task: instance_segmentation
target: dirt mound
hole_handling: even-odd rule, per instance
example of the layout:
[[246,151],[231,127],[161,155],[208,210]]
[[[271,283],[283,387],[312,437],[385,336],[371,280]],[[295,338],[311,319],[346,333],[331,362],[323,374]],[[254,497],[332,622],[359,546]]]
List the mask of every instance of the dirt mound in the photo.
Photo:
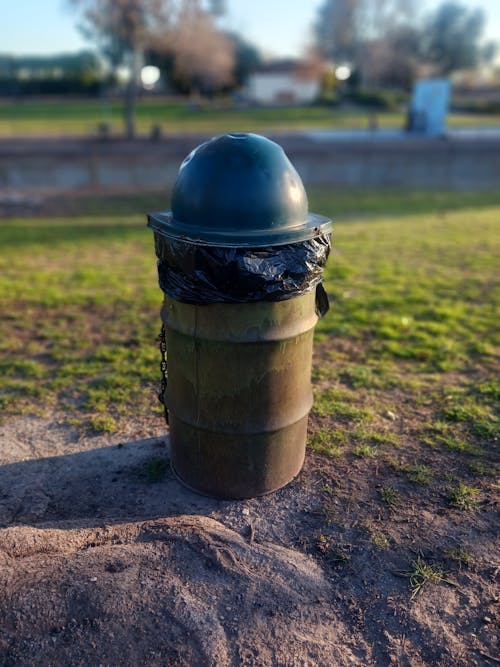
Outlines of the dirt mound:
[[[493,505],[489,499],[471,512],[453,510],[442,498],[438,484],[424,495],[390,464],[357,458],[329,460],[310,453],[300,476],[284,489],[265,497],[233,502],[205,498],[183,488],[168,469],[168,444],[161,421],[141,425],[137,421],[118,436],[84,435],[55,414],[51,419],[25,417],[0,426],[0,666],[127,666],[131,665],[298,667],[372,665],[463,667],[495,664],[496,529]],[[380,501],[379,488],[396,488],[403,499],[395,506]],[[411,581],[421,583],[422,591],[412,597]],[[141,440],[147,432],[155,437]]]
[[319,566],[299,552],[274,545],[252,543],[218,522],[205,517],[186,516],[145,522],[124,523],[98,528],[53,529],[18,527],[3,530],[0,543],[3,565],[0,577],[0,625],[3,629],[1,645],[4,665],[88,665],[92,664],[211,665],[222,667],[237,664],[249,665],[348,664],[356,661],[346,642],[347,632],[329,604],[330,586]]

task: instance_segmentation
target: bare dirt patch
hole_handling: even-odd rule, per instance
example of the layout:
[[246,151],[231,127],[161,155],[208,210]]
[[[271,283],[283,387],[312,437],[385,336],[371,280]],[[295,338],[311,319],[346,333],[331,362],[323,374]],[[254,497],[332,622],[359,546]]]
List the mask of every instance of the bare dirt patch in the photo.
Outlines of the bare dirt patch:
[[[168,443],[161,422],[129,424],[120,435],[84,437],[59,414],[47,419],[27,417],[6,422],[0,429],[0,661],[2,665],[352,665],[484,665],[496,663],[494,642],[496,553],[491,498],[486,495],[472,513],[453,508],[432,484],[423,487],[409,481],[407,473],[379,460],[347,456],[333,461],[310,452],[303,472],[288,487],[266,497],[244,501],[218,501],[197,495],[182,487],[165,464],[168,460]],[[443,571],[443,578],[429,578],[412,601],[410,577],[418,560]],[[382,501],[380,488],[397,491],[394,504]]]

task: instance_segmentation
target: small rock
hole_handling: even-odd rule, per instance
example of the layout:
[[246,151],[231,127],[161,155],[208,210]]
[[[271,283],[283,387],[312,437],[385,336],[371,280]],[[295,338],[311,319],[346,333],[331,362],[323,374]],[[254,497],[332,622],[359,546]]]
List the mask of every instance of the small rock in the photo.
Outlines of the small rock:
[[97,582],[97,577],[91,577],[90,580],[92,582]]
[[393,411],[389,410],[388,409],[385,413],[385,416],[389,419],[393,421],[395,421],[397,417],[397,416]]
[[250,510],[247,508],[243,508],[242,510],[242,514],[246,516],[249,516],[250,514]]

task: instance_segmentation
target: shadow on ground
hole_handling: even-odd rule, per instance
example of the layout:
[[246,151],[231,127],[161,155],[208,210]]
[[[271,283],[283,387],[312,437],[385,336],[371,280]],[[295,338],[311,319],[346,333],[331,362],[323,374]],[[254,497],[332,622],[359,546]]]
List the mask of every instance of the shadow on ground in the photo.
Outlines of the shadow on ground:
[[103,520],[130,518],[166,517],[179,514],[208,513],[221,506],[220,502],[196,494],[183,487],[174,477],[169,465],[168,450],[168,437],[126,442],[71,454],[14,462],[0,467],[0,525],[52,523],[64,522],[70,528],[74,519],[80,520],[84,519],[99,526]]
[[[78,440],[72,428],[32,418],[21,429],[18,440],[6,438],[11,433],[7,427],[0,433],[6,446],[0,473],[0,664],[6,667],[60,665],[138,665],[230,667],[237,665],[319,665],[364,663],[368,647],[360,634],[347,629],[340,603],[321,567],[311,557],[272,539],[272,527],[262,539],[253,501],[235,502],[211,500],[185,489],[169,471],[167,438],[162,437],[105,444],[111,437],[94,438],[94,448],[75,452],[90,443]],[[280,513],[294,521],[293,491],[289,488],[275,495],[268,505],[269,522],[279,524],[281,531],[288,530],[282,517],[276,522],[276,501],[281,505]],[[59,455],[35,457],[57,449]],[[297,480],[291,487],[300,488]]]

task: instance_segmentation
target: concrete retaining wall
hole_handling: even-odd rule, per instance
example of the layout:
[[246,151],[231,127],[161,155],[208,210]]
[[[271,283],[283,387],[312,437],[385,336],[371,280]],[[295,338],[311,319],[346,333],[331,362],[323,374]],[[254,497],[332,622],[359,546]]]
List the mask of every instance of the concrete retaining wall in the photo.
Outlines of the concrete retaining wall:
[[[271,138],[281,143],[306,184],[319,184],[361,186],[403,186],[468,190],[492,189],[500,186],[500,138],[452,138],[446,139],[362,137],[353,140],[333,138],[316,133],[277,135]],[[159,142],[143,140],[132,142],[117,140],[100,141],[87,139],[4,140],[0,143],[0,187],[21,188],[79,188],[100,187],[162,188],[172,186],[181,162],[190,151],[208,137],[197,135],[165,137]]]

